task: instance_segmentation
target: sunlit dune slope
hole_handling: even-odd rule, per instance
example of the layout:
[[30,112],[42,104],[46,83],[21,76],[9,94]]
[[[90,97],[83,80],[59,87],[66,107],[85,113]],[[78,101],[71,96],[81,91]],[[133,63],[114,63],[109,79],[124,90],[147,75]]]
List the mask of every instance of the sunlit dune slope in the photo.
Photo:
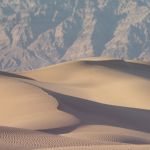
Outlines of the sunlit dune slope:
[[23,82],[24,81],[20,81],[16,78],[0,76],[0,125],[20,127],[25,128],[36,129],[40,129],[51,128],[49,127],[55,128],[63,126],[66,126],[76,122],[77,120],[72,116],[64,112],[58,111],[57,106],[58,108],[58,103],[56,99],[44,92],[40,89],[36,87]]

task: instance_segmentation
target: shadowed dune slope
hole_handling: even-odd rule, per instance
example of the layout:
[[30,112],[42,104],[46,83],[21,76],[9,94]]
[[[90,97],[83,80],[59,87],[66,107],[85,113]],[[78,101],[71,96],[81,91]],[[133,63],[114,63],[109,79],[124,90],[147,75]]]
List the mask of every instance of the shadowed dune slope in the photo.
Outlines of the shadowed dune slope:
[[120,60],[103,60],[87,59],[85,60],[77,61],[60,64],[32,71],[17,74],[0,72],[0,139],[0,149],[52,149],[56,150],[75,149],[98,149],[123,150],[127,149],[136,150],[150,150],[150,75],[150,65],[140,64],[133,62],[127,62]]

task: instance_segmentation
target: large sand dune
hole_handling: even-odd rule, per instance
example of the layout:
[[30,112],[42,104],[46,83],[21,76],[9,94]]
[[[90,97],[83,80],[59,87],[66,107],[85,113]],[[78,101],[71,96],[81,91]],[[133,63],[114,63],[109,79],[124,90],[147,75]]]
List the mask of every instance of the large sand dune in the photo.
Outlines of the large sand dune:
[[140,150],[150,150],[150,69],[150,65],[142,64],[135,62],[127,62],[120,60],[112,60],[85,59],[87,60],[76,61],[60,64],[32,71],[16,74],[0,72],[0,123],[0,149],[54,149],[59,150],[88,149],[98,149],[123,150],[127,149]]

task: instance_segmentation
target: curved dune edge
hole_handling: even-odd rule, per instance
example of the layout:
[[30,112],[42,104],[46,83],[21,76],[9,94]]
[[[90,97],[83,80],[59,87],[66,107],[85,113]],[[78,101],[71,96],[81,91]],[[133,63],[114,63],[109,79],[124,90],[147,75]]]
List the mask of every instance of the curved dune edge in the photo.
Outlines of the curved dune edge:
[[58,110],[57,108],[59,104],[55,98],[49,95],[45,92],[39,88],[26,83],[15,78],[7,77],[0,77],[0,97],[1,95],[0,104],[1,102],[0,109],[0,125],[3,126],[18,127],[30,129],[35,129],[56,128],[68,126],[78,123],[78,120],[73,116],[67,113]]
[[113,150],[136,149],[145,150],[150,149],[150,95],[149,91],[150,87],[150,66],[145,64],[141,64],[119,60],[87,60],[65,63],[44,68],[19,74],[6,73],[2,72],[0,74],[0,125],[0,149],[61,149],[108,149]]

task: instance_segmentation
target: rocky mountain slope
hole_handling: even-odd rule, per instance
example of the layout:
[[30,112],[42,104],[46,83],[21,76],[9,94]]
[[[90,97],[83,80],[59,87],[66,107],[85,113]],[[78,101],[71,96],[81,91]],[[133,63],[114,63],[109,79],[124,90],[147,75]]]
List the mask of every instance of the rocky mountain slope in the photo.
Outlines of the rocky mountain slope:
[[15,71],[28,70],[63,61],[79,59],[79,58],[95,56],[112,56],[116,58],[132,59],[136,59],[144,61],[150,61],[150,0],[0,0],[0,70],[11,71]]

